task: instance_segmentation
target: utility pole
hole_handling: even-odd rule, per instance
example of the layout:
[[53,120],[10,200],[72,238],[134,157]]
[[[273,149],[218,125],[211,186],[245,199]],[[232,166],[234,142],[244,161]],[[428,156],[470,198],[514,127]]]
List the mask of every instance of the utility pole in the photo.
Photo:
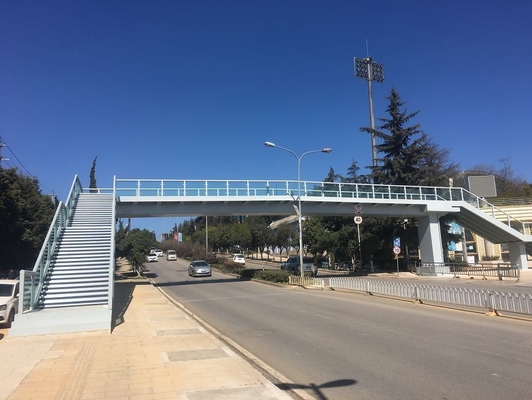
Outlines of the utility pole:
[[[0,139],[0,164],[3,160],[4,161],[8,161],[11,159],[9,158],[2,157],[2,148],[4,147],[8,147],[2,141],[1,137]],[[0,165],[0,169],[1,167],[1,163]]]

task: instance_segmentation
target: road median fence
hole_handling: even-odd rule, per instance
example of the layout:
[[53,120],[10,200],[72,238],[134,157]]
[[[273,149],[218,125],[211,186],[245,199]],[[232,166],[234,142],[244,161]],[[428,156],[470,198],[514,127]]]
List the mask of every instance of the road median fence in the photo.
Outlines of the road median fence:
[[426,302],[432,302],[485,309],[495,313],[500,312],[507,312],[527,315],[532,317],[532,295],[475,289],[446,287],[410,284],[354,278],[341,277],[329,278],[329,285],[330,289],[342,289],[365,292],[371,294],[377,294],[409,299],[413,301]]

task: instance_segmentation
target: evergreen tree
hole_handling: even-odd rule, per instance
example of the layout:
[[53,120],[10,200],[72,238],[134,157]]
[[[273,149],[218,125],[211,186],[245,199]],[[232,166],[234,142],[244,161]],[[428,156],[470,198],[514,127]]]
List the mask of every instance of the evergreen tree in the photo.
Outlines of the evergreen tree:
[[404,102],[400,100],[400,95],[392,88],[390,96],[387,97],[389,104],[386,111],[391,116],[388,118],[378,118],[383,123],[376,129],[364,127],[360,131],[371,133],[382,140],[381,144],[376,145],[377,153],[381,155],[376,161],[381,165],[374,166],[371,173],[373,182],[379,184],[410,185],[414,185],[420,158],[420,150],[418,145],[411,146],[412,142],[416,139],[416,135],[422,134],[419,124],[407,127],[405,125],[413,118],[417,115],[419,111],[409,114],[402,109]]
[[19,173],[16,168],[4,169],[0,168],[0,266],[16,269],[23,268],[32,270],[48,231],[55,212],[55,206],[51,197],[41,193],[37,179],[27,177]]
[[[423,186],[447,186],[450,178],[454,176],[458,170],[457,164],[449,162],[449,151],[438,147],[421,129],[420,124],[408,125],[420,111],[408,114],[397,90],[393,89],[387,98],[389,102],[387,109],[388,118],[378,118],[382,123],[377,129],[361,128],[363,132],[374,133],[382,142],[376,146],[378,156],[376,166],[372,167],[371,178],[372,183],[381,184]],[[379,254],[391,255],[392,237],[400,234],[403,243],[413,246],[417,245],[417,233],[415,221],[405,221],[401,219],[388,218],[376,220],[371,232],[381,244],[384,251]],[[442,235],[443,246],[446,247],[447,242],[455,239],[454,235],[447,234],[449,224],[453,219],[452,215],[444,216],[440,224]],[[366,218],[363,228],[367,232],[367,220]],[[403,225],[411,227],[406,230]]]
[[[90,172],[90,181],[89,188],[92,189],[96,189],[97,187],[95,175],[95,171],[96,167],[97,156],[96,156],[93,161],[92,166]],[[97,192],[97,190],[90,190],[91,194],[93,192]]]

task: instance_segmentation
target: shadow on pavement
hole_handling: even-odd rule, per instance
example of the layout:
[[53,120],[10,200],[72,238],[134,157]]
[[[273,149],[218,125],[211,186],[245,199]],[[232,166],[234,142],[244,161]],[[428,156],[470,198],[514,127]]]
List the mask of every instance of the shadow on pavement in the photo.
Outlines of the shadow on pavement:
[[133,298],[133,294],[134,290],[137,285],[150,285],[150,283],[146,281],[140,281],[136,282],[130,281],[115,281],[114,290],[112,317],[111,332],[118,326],[124,323],[124,316],[127,309]]

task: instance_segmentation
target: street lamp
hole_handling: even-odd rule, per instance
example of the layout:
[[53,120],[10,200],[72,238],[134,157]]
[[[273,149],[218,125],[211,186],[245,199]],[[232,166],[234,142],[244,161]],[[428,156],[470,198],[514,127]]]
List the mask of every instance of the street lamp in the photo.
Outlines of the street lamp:
[[299,239],[300,270],[301,278],[305,277],[304,276],[303,263],[303,246],[302,223],[302,214],[301,191],[301,160],[304,156],[308,154],[321,152],[324,153],[330,153],[332,150],[332,148],[323,148],[318,150],[314,150],[308,151],[299,156],[295,152],[291,150],[277,145],[271,142],[266,142],[263,144],[267,147],[279,148],[292,154],[296,158],[297,162],[298,189],[298,208],[296,210],[298,217]]

